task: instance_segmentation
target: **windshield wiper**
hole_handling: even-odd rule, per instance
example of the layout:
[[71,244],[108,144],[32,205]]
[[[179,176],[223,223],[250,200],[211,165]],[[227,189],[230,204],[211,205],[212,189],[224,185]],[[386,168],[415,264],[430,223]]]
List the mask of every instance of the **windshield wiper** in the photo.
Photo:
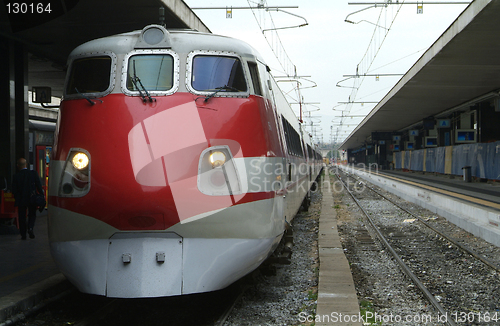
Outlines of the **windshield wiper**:
[[[93,101],[87,96],[82,93],[75,87],[75,91],[81,96],[88,101],[91,105],[95,105],[95,102]],[[103,101],[99,99],[96,100],[99,100],[102,104],[103,102]]]
[[[152,101],[157,99],[153,99],[147,90],[142,83],[139,77],[136,75],[135,60],[133,62],[133,66],[134,76],[130,77],[132,82],[137,90],[138,90],[143,102],[145,103],[147,102],[146,97],[149,99],[149,102],[154,102]],[[143,93],[144,91],[145,95]]]
[[212,98],[218,93],[222,91],[230,91],[239,92],[241,91],[233,87],[226,85],[224,86],[215,88],[216,90],[215,92],[205,97],[204,103],[205,102]]

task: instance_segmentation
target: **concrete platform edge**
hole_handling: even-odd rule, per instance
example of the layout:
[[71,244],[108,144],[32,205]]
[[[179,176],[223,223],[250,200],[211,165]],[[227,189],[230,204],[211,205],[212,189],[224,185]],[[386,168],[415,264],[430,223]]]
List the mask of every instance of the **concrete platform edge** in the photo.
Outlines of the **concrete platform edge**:
[[363,325],[363,322],[357,322],[360,315],[360,311],[356,291],[347,259],[343,251],[338,232],[333,196],[331,189],[328,185],[329,181],[328,169],[326,170],[322,188],[323,198],[319,226],[318,240],[319,252],[320,270],[315,325]]
[[49,299],[58,295],[63,292],[72,288],[72,286],[62,274],[57,274],[40,282],[22,289],[0,298],[0,323],[3,323],[14,316],[20,313],[25,313],[45,300]]

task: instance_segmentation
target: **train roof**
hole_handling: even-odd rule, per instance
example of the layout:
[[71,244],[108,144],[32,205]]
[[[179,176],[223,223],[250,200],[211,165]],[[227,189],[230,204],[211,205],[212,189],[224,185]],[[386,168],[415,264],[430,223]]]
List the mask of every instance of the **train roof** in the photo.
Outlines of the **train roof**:
[[[138,48],[137,46],[146,30],[151,27],[156,28],[161,28],[165,31],[168,31],[167,36],[170,47],[175,53],[188,53],[195,50],[214,51],[224,51],[236,53],[243,57],[253,57],[263,61],[262,57],[252,46],[241,40],[230,37],[219,35],[199,32],[194,30],[178,29],[165,29],[158,25],[148,25],[144,29],[97,39],[85,43],[75,48],[71,53],[69,58],[87,53],[100,53],[110,51],[118,55],[127,53]],[[167,48],[160,43],[157,47],[153,46],[147,46],[148,49],[160,49]]]

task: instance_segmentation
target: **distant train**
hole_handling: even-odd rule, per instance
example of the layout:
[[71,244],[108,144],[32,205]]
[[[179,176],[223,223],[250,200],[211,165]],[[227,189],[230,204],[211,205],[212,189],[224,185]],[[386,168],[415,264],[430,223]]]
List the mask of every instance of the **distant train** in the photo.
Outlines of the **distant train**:
[[49,235],[52,254],[59,268],[80,291],[110,297],[151,297],[181,295],[222,289],[257,268],[276,248],[286,229],[303,202],[307,203],[311,185],[322,169],[322,157],[316,150],[310,137],[304,133],[296,117],[259,54],[247,44],[236,39],[188,30],[168,30],[158,25],[149,25],[142,30],[90,41],[76,48],[70,55],[68,72],[57,127],[50,169],[49,202]]

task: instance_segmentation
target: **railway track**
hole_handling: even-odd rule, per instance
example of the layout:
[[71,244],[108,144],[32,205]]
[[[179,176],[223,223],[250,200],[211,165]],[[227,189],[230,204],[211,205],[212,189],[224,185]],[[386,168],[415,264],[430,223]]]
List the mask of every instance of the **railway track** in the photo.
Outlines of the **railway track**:
[[245,284],[248,280],[243,279],[225,289],[216,292],[174,297],[133,299],[115,299],[85,294],[75,291],[61,300],[50,304],[37,314],[25,320],[18,320],[8,325],[35,325],[42,324],[46,326],[72,325],[79,326],[146,325],[150,326],[159,325],[185,325],[216,326],[223,325],[246,289]]
[[[435,318],[441,318],[438,323],[450,325],[486,325],[500,323],[497,299],[498,291],[491,290],[500,285],[498,278],[499,266],[440,230],[433,226],[423,218],[413,213],[358,179],[346,174],[336,175],[360,209],[367,222],[356,228],[356,241],[367,250],[378,250],[382,247],[389,252],[407,277],[411,280],[436,311]],[[398,209],[400,213],[393,213]]]
[[[147,310],[140,312],[144,320],[138,323],[145,325],[163,325],[165,320],[172,318],[172,311],[181,316],[179,320],[171,322],[172,324],[181,325],[190,325],[223,326],[229,316],[240,299],[243,295],[248,286],[244,284],[245,280],[243,280],[226,289],[214,293],[203,295],[201,301],[195,298],[191,298],[193,302],[186,300],[181,300],[186,304],[182,305],[174,304],[173,308],[168,302],[173,301],[170,299],[150,299],[151,302],[159,303],[156,310],[157,317],[150,319],[151,313],[147,314]],[[117,314],[123,315],[126,310],[129,314],[131,307],[127,307],[128,302],[118,299],[113,299],[108,303],[101,307],[96,311],[74,324],[76,326],[115,325],[122,325],[122,322],[116,324]],[[166,306],[171,306],[166,311],[162,302],[166,303]],[[216,309],[211,302],[218,302]],[[163,310],[163,317],[157,312]],[[197,307],[195,309],[197,313],[193,314],[194,311],[192,307]],[[197,297],[200,295],[196,295],[192,297]]]

